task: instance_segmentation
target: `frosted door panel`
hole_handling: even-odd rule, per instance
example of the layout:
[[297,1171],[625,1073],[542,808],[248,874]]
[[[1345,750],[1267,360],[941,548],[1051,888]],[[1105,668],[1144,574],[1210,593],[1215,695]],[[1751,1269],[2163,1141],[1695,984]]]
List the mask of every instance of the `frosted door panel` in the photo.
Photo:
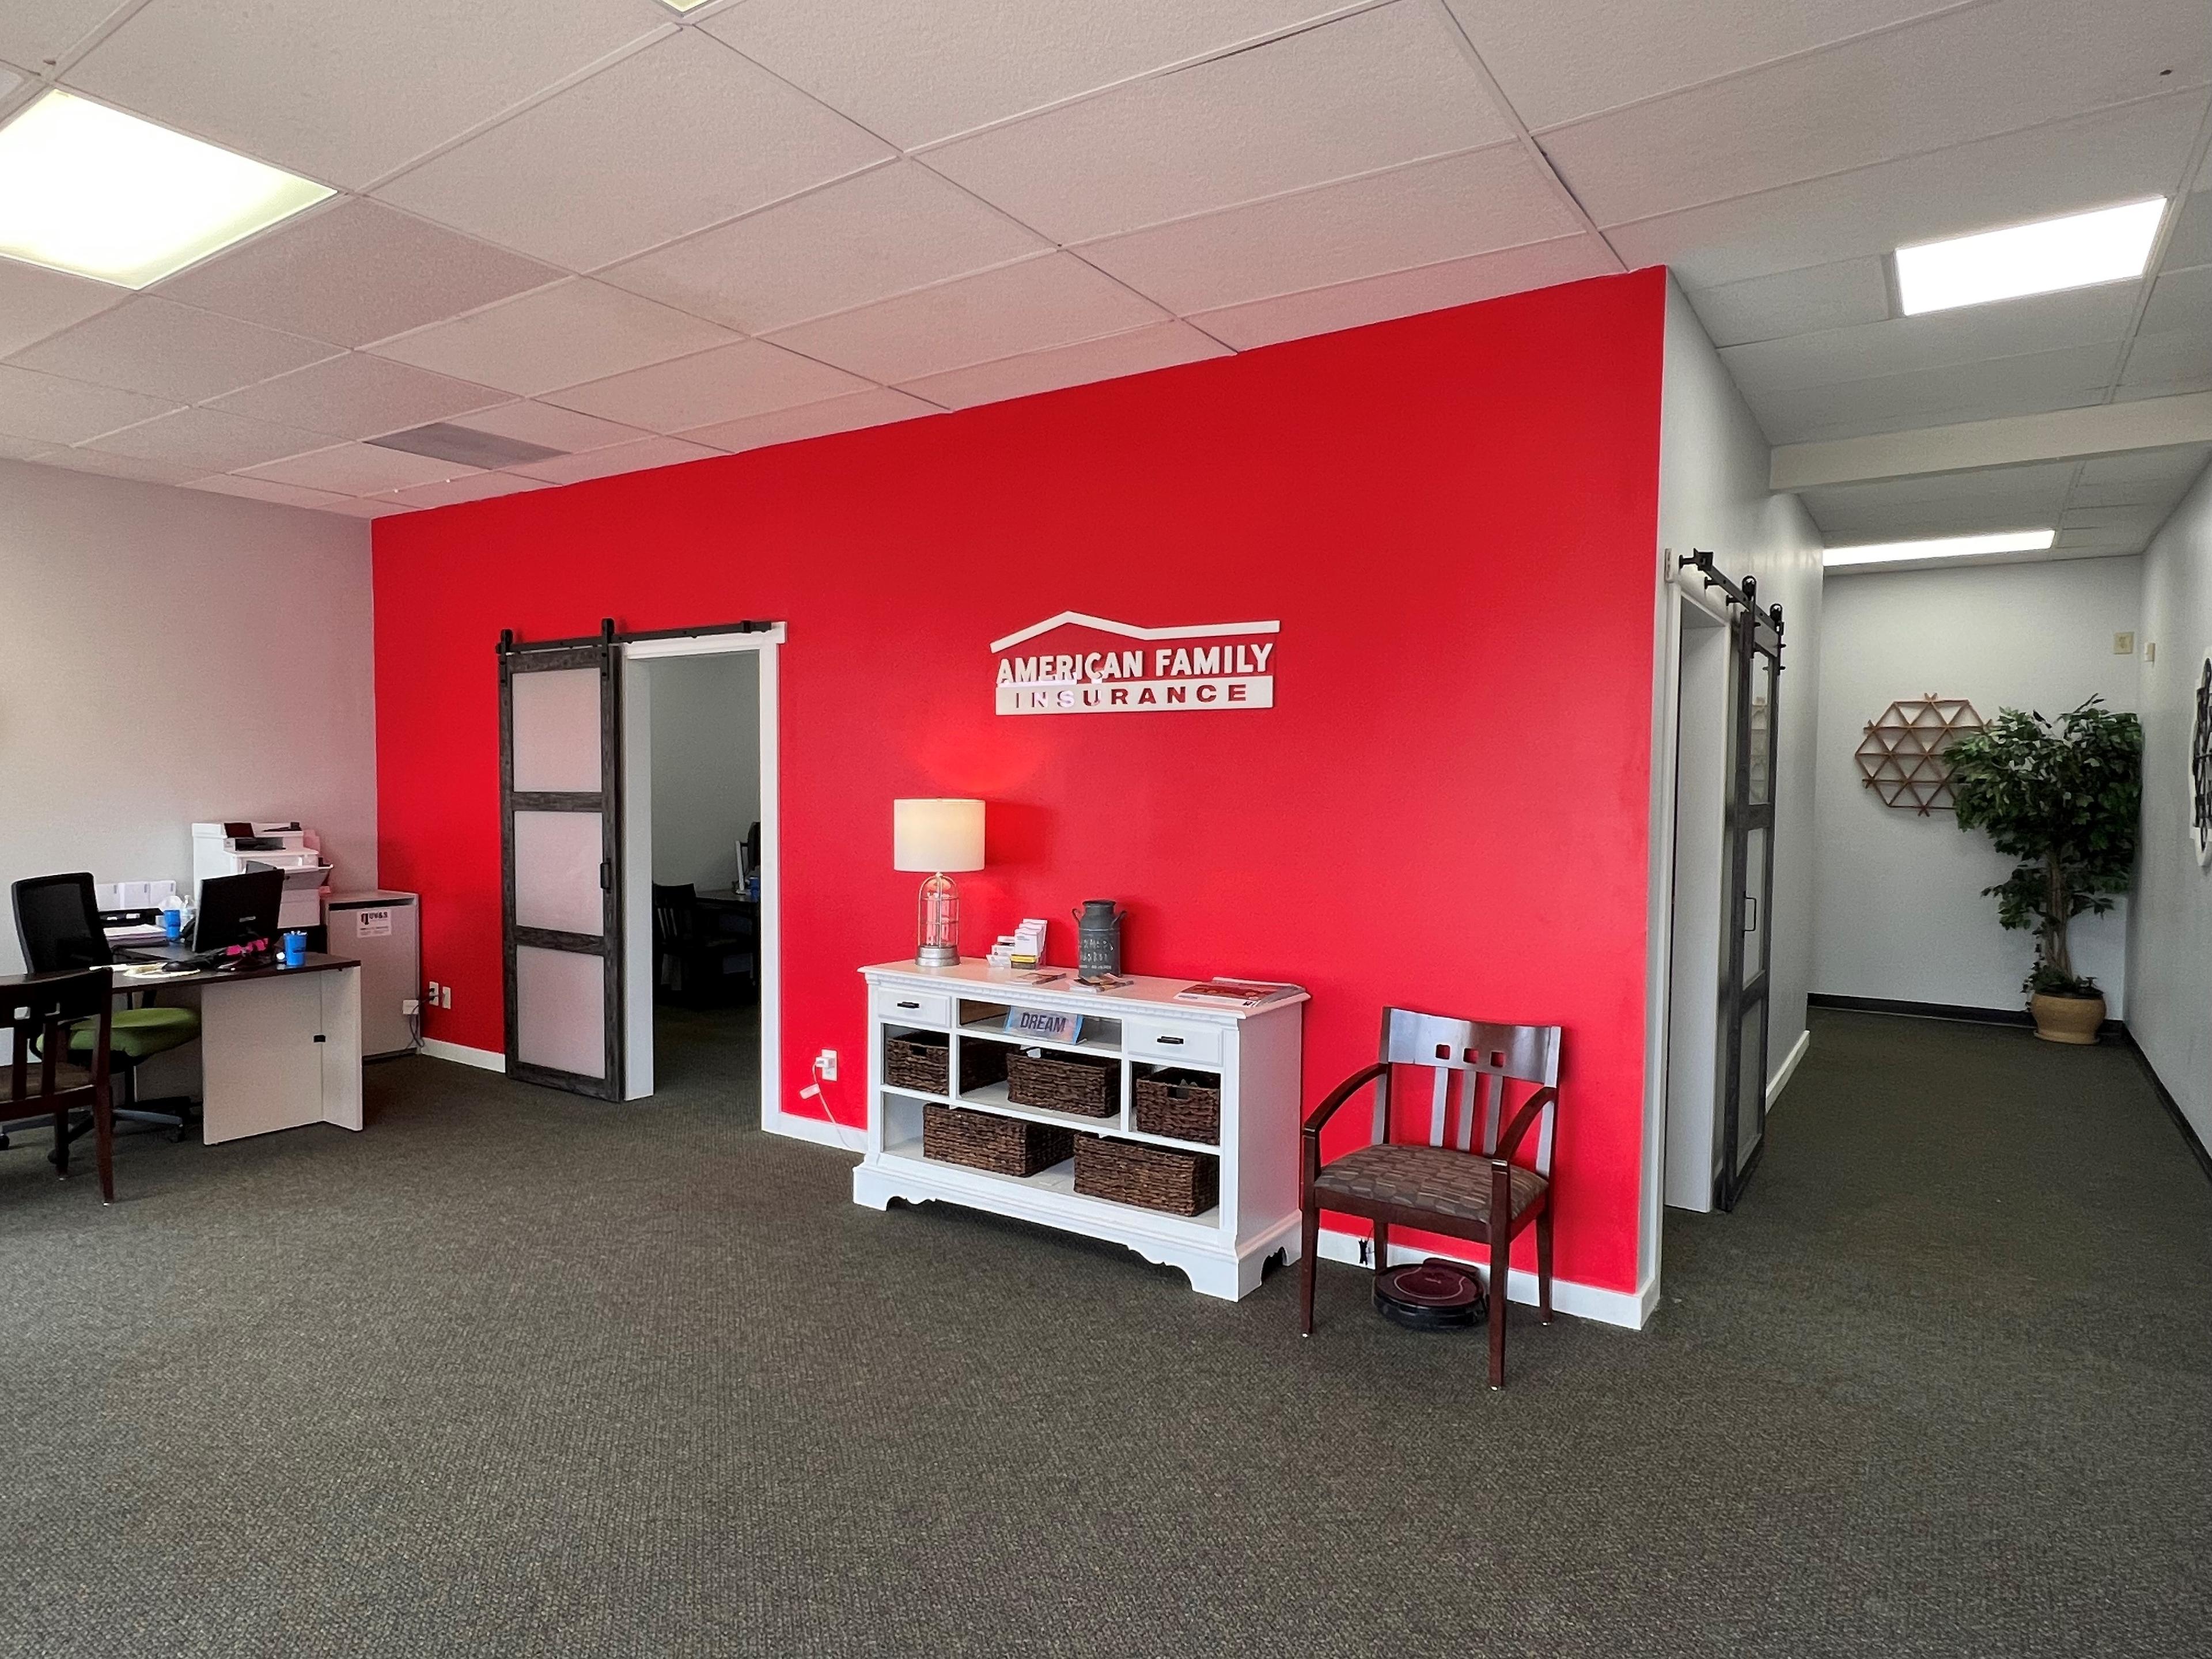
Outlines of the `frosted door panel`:
[[524,1064],[594,1079],[605,1077],[605,969],[600,956],[519,945],[515,951],[518,1060]]
[[[517,927],[597,936],[604,933],[604,905],[600,874],[603,851],[601,813],[518,811],[514,815],[514,873]],[[583,958],[596,966],[598,957]]]
[[602,737],[599,671],[594,667],[517,673],[512,682],[513,789],[520,793],[599,793],[602,787]]

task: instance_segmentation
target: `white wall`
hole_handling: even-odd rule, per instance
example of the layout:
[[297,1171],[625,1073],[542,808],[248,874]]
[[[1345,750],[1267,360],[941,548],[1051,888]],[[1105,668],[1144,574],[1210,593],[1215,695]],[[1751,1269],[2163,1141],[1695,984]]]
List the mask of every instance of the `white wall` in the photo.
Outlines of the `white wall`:
[[729,888],[735,878],[735,843],[759,817],[757,658],[750,651],[661,659],[651,663],[652,826],[653,881],[666,884],[690,883],[702,890]]
[[[1662,419],[1658,541],[1668,559],[1700,547],[1715,551],[1718,567],[1732,577],[1756,576],[1761,605],[1780,602],[1785,612],[1785,670],[1779,689],[1780,714],[1769,1069],[1780,1073],[1806,1033],[1806,1000],[1811,973],[1813,763],[1817,705],[1821,693],[1822,544],[1817,530],[1796,498],[1768,489],[1770,447],[1686,300],[1669,282]],[[1654,757],[1646,1158],[1644,1230],[1646,1278],[1656,1260],[1659,1219],[1658,1170],[1662,1160],[1673,857],[1674,719],[1679,696],[1680,602],[1671,586],[1656,592]]]
[[2196,857],[2187,813],[2188,750],[2197,679],[2212,641],[2212,471],[2199,480],[2150,545],[2143,562],[2142,635],[2157,647],[2155,660],[2142,665],[2139,693],[2146,731],[2145,799],[2137,890],[2129,952],[2130,1030],[2203,1142],[2212,1145],[2212,873]]
[[[29,875],[87,868],[101,880],[172,878],[190,885],[191,821],[232,817],[296,818],[320,833],[343,884],[368,886],[377,878],[369,537],[367,522],[228,496],[0,460],[0,885]],[[12,915],[0,924],[0,972],[21,969]]]
[[[1934,694],[1967,697],[1985,720],[2007,705],[2055,715],[2097,694],[2116,710],[2136,708],[2138,656],[2113,654],[2113,635],[2141,627],[2142,560],[2128,557],[1832,575],[1824,611],[1823,702],[1820,740],[1817,921],[1814,989],[1824,994],[2013,1010],[2024,1006],[2022,982],[2033,958],[2033,935],[2000,928],[1995,900],[1980,896],[2014,866],[1980,832],[1961,833],[1953,814],[1887,808],[1863,786],[1855,754],[1865,729],[1893,701]],[[2129,1018],[2125,900],[2109,915],[2077,917],[2071,930],[2076,969],[2100,981],[2113,1018]]]

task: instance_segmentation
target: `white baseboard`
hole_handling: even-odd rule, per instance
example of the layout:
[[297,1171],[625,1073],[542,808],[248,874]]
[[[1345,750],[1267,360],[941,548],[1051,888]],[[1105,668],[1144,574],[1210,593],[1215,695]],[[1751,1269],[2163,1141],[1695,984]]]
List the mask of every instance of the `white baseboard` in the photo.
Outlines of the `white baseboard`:
[[506,1056],[501,1053],[425,1037],[420,1043],[420,1052],[426,1056],[497,1073],[504,1073],[507,1068]]
[[866,1130],[863,1127],[843,1126],[825,1120],[778,1110],[763,1113],[762,1126],[764,1131],[845,1152],[859,1157],[866,1151]]
[[1769,1108],[1787,1085],[1808,1050],[1810,1033],[1809,1029],[1801,1035],[1778,1068],[1770,1079],[1767,1092]]
[[[1640,1329],[1649,1318],[1658,1297],[1658,1285],[1656,1279],[1635,1293],[1602,1289],[1555,1277],[1553,1286],[1554,1311],[1633,1329]],[[1325,1227],[1321,1232],[1318,1254],[1322,1259],[1364,1267],[1360,1254],[1367,1238]],[[1481,1264],[1449,1249],[1415,1249],[1393,1243],[1390,1251],[1392,1266],[1434,1257],[1460,1261],[1474,1267],[1487,1279],[1487,1271]],[[1534,1273],[1515,1267],[1509,1272],[1508,1291],[1509,1300],[1534,1306],[1538,1299]]]

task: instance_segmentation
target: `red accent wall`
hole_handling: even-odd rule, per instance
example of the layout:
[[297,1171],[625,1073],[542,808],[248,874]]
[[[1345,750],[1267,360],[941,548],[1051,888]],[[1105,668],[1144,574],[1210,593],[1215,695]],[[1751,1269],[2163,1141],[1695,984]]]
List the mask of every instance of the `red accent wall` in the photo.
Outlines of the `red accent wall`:
[[[911,951],[915,878],[890,869],[892,798],[944,793],[988,799],[991,868],[962,881],[971,952],[1027,913],[1054,918],[1053,959],[1073,959],[1069,908],[1091,896],[1121,899],[1133,971],[1292,979],[1310,988],[1304,1060],[1308,1103],[1372,1056],[1382,1005],[1567,1028],[1557,1183],[1559,1275],[1610,1290],[1633,1291],[1644,1083],[1646,858],[1663,275],[1656,270],[1565,286],[940,417],[380,522],[374,530],[381,880],[422,894],[425,975],[456,987],[454,1009],[428,1014],[429,1036],[501,1049],[495,641],[501,627],[542,637],[761,617],[781,619],[785,1110],[806,1113],[807,1058],[832,1046],[863,1076],[863,965]],[[1279,618],[1275,708],[1261,712],[996,716],[989,641],[1067,608],[1148,626]],[[839,1117],[858,1117],[860,1085],[830,1085]],[[1340,1136],[1364,1139],[1365,1110],[1342,1114]]]

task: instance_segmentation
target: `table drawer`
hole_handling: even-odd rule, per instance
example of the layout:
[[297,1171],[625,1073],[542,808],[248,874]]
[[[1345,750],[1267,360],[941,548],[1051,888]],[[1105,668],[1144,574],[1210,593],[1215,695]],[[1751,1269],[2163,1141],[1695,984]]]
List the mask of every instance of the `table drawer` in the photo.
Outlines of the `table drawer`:
[[1226,1034],[1220,1026],[1194,1024],[1153,1024],[1133,1020],[1125,1023],[1125,1049],[1130,1060],[1216,1066],[1222,1063]]
[[950,1030],[953,1024],[954,999],[945,994],[879,987],[872,991],[872,1007],[877,1018],[887,1024]]

